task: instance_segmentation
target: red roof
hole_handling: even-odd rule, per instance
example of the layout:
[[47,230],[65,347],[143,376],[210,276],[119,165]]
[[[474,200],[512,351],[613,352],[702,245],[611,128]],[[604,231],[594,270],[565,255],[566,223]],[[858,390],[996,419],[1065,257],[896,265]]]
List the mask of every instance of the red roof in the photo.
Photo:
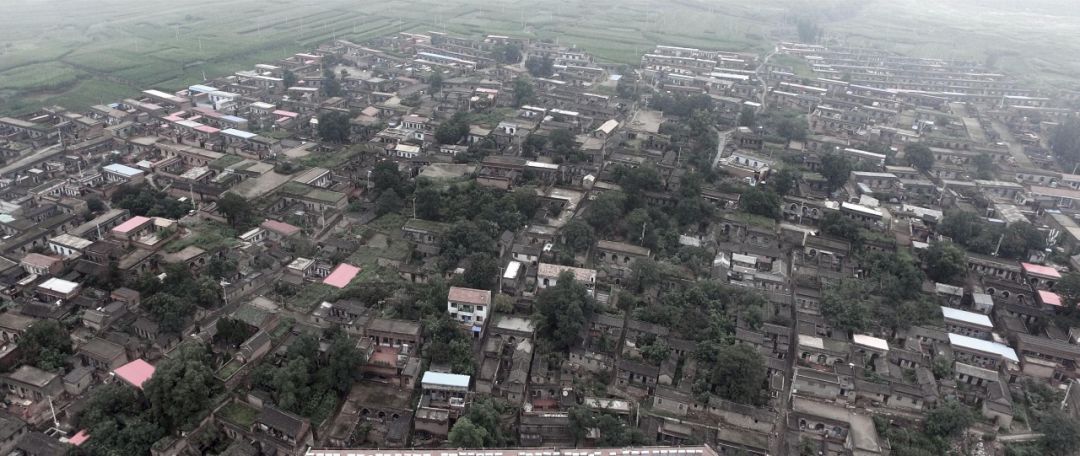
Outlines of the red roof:
[[114,370],[114,374],[126,382],[140,389],[142,389],[144,383],[151,378],[155,371],[154,366],[141,359],[137,359]]
[[85,429],[81,430],[69,439],[70,443],[75,446],[79,446],[88,440],[90,436]]
[[451,301],[477,305],[489,305],[491,300],[491,292],[488,290],[483,290],[460,287],[451,287],[448,294],[448,300]]
[[143,216],[136,216],[131,218],[117,226],[112,229],[112,231],[123,234],[125,234],[141,226],[146,223],[150,222],[151,219]]
[[1023,263],[1022,261],[1021,265],[1024,270],[1029,273],[1036,274],[1057,279],[1061,277],[1060,273],[1055,268],[1047,266],[1028,263]]
[[23,263],[34,267],[43,268],[51,268],[54,263],[61,261],[60,258],[55,257],[32,252],[23,257],[22,261]]
[[343,263],[338,265],[331,274],[324,279],[323,283],[329,285],[339,288],[345,288],[351,281],[361,270],[361,268]]
[[1062,305],[1060,296],[1050,291],[1044,290],[1038,290],[1039,300],[1044,304],[1061,307]]
[[273,231],[287,237],[297,233],[301,231],[301,228],[292,225],[287,223],[274,220],[267,219],[259,226],[268,230]]

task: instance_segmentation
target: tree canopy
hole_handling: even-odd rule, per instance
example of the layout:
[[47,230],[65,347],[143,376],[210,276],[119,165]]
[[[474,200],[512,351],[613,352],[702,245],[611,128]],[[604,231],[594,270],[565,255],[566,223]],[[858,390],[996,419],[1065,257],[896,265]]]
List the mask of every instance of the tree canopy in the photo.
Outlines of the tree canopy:
[[25,332],[19,341],[20,352],[22,353],[22,363],[33,365],[43,370],[50,371],[57,371],[63,368],[69,355],[73,354],[72,341],[67,330],[62,324],[55,320],[41,320],[30,326]]
[[822,157],[821,164],[820,173],[826,180],[829,191],[832,192],[843,186],[847,181],[853,168],[851,161],[845,157],[835,153],[827,153]]
[[451,118],[441,123],[435,130],[434,134],[437,141],[441,144],[447,144],[451,145],[460,143],[469,133],[469,126],[467,114],[459,112],[454,114]]
[[535,305],[535,313],[533,318],[538,336],[550,343],[553,348],[558,351],[568,351],[578,339],[582,328],[593,311],[593,303],[587,292],[585,285],[575,280],[573,273],[565,271],[558,276],[556,285],[545,288],[538,293]]
[[319,114],[317,132],[318,136],[324,141],[341,144],[349,142],[350,132],[350,117],[348,113],[336,111],[327,111]]
[[919,143],[914,143],[905,146],[904,151],[905,157],[910,165],[924,172],[928,171],[933,167],[935,159],[932,152],[926,145]]
[[245,232],[259,222],[258,217],[251,204],[240,195],[230,192],[226,192],[217,202],[217,207],[231,227],[239,232]]
[[185,343],[181,345],[173,356],[157,364],[153,377],[144,386],[144,392],[151,405],[150,413],[158,424],[167,429],[176,429],[196,423],[200,418],[200,412],[208,408],[212,397],[221,388],[210,367],[210,357],[206,347],[200,344]]
[[519,77],[514,80],[514,98],[513,105],[519,107],[533,101],[535,97],[535,91],[531,82],[526,77]]
[[967,270],[967,258],[964,250],[947,241],[936,241],[932,242],[925,255],[925,262],[927,275],[932,279],[938,282],[947,283],[951,283],[961,276]]

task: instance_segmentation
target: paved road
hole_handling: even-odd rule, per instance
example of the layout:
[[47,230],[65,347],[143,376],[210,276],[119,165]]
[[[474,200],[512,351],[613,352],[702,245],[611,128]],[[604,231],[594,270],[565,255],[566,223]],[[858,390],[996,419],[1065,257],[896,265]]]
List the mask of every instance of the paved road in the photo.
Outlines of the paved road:
[[1000,141],[1006,142],[1008,146],[1011,155],[1018,166],[1030,167],[1034,166],[1029,157],[1024,153],[1022,144],[1014,138],[1009,130],[1005,125],[998,121],[994,120],[991,124],[996,133],[999,135]]
[[722,156],[724,150],[726,146],[726,142],[730,139],[730,135],[736,130],[733,129],[719,132],[718,133],[718,142],[717,151],[715,156],[712,162],[712,168],[716,168],[717,165]]

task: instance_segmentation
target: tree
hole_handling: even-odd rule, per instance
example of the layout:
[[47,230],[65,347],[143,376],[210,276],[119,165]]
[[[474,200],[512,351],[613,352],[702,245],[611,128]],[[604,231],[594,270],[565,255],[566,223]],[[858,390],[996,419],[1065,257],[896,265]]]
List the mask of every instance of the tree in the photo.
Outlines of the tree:
[[41,320],[30,326],[23,335],[19,342],[19,347],[22,354],[22,363],[33,365],[43,370],[50,371],[56,371],[64,367],[67,357],[73,353],[72,342],[69,333],[57,320]]
[[230,347],[237,348],[250,337],[256,330],[242,320],[226,317],[217,319],[216,328],[216,333],[213,339]]
[[976,178],[981,179],[988,180],[994,177],[995,166],[992,157],[988,154],[982,153],[973,158],[973,162],[976,168]]
[[633,69],[627,66],[623,70],[621,76],[617,82],[616,87],[616,94],[621,98],[633,101],[637,101],[639,97],[638,95],[637,76]]
[[321,87],[322,93],[327,97],[338,97],[342,95],[342,89],[341,84],[332,70],[326,69],[323,73],[323,79]]
[[483,428],[474,424],[469,418],[463,417],[456,422],[447,436],[451,446],[458,448],[485,448],[485,442],[489,437],[487,431]]
[[587,222],[599,232],[606,233],[611,233],[615,227],[615,222],[623,215],[626,198],[621,192],[604,192],[599,197],[590,204],[588,211],[585,214],[585,221]]
[[981,216],[971,211],[953,210],[945,213],[943,218],[937,229],[938,233],[950,237],[953,241],[962,245],[972,252],[983,254],[989,254],[995,249],[1002,232],[1000,228],[992,225]]
[[218,200],[217,207],[231,227],[235,229],[239,232],[243,232],[249,229],[257,223],[256,215],[250,203],[241,196],[235,193],[227,192]]
[[545,55],[539,58],[533,57],[528,59],[525,64],[527,71],[534,77],[548,77],[554,74],[554,63],[550,56]]
[[190,301],[184,300],[167,293],[162,292],[153,295],[145,299],[142,304],[147,310],[153,319],[159,326],[159,330],[164,333],[178,335],[184,327],[188,317],[192,314],[194,307]]
[[1074,117],[1070,117],[1065,122],[1056,127],[1050,139],[1051,150],[1057,158],[1065,167],[1070,168],[1080,162],[1080,119]]
[[864,330],[869,324],[870,311],[864,300],[866,295],[860,283],[854,280],[844,280],[837,284],[828,287],[823,294],[820,305],[822,314],[832,326],[838,329],[855,332]]
[[925,432],[933,436],[944,437],[953,437],[960,434],[975,422],[975,418],[974,414],[969,407],[955,400],[949,400],[929,412],[926,416],[926,420],[924,424]]
[[755,187],[743,193],[740,198],[740,205],[743,210],[749,213],[775,219],[780,217],[781,210],[781,201],[779,196],[775,193],[768,189],[764,190]]
[[1064,456],[1075,455],[1080,448],[1080,422],[1060,412],[1051,412],[1040,417],[1039,421],[1035,429],[1044,435],[1037,441],[1045,453],[1051,456]]
[[514,80],[514,98],[513,104],[516,108],[533,101],[535,97],[535,91],[532,83],[527,78],[520,76]]
[[469,134],[469,126],[466,113],[458,112],[449,119],[438,126],[435,131],[435,137],[438,142],[442,144],[457,144]]
[[87,199],[87,207],[90,212],[94,213],[98,213],[108,209],[104,202],[100,199],[96,197],[91,197]]
[[661,339],[657,339],[651,344],[641,347],[641,353],[643,358],[650,363],[654,365],[659,365],[669,357],[671,349],[665,341]]
[[565,245],[577,252],[584,252],[591,248],[597,240],[595,232],[590,225],[579,219],[575,218],[565,225],[562,230],[562,239]]
[[762,388],[767,372],[764,358],[749,345],[739,344],[735,345],[723,345],[716,347],[715,360],[709,377],[710,390],[722,398],[740,403],[758,405],[763,403]]
[[796,22],[796,28],[800,40],[805,43],[815,43],[819,41],[824,34],[824,30],[813,20],[805,18],[799,18]]
[[822,157],[821,164],[820,173],[826,180],[829,192],[835,191],[844,185],[847,181],[853,168],[853,164],[846,157],[833,153],[827,153]]
[[374,191],[379,194],[387,190],[398,190],[405,184],[405,177],[400,171],[397,163],[389,160],[384,160],[375,164],[372,169],[370,178]]
[[926,145],[919,143],[905,145],[904,152],[905,158],[910,165],[924,172],[930,171],[934,164],[934,157],[932,152]]
[[967,269],[967,261],[965,251],[946,241],[934,241],[930,246],[926,253],[926,267],[927,275],[932,279],[938,282],[951,283]]
[[350,117],[348,113],[336,111],[329,111],[319,114],[317,132],[318,136],[324,141],[341,144],[349,142],[350,133]]
[[807,133],[807,124],[804,116],[799,115],[797,116],[786,116],[780,119],[776,126],[777,134],[789,141],[800,141],[806,139]]
[[440,70],[435,70],[429,77],[428,82],[429,88],[428,92],[432,97],[436,94],[442,90],[444,82],[442,74]]
[[1025,222],[1017,222],[1009,225],[1005,228],[998,252],[1000,256],[1022,260],[1026,260],[1027,254],[1032,250],[1041,250],[1045,248],[1046,242],[1044,236],[1032,224]]
[[376,200],[376,215],[383,215],[391,213],[397,213],[402,209],[404,202],[398,194],[396,190],[390,189],[391,190],[382,192]]
[[790,192],[796,187],[801,176],[799,172],[788,167],[784,167],[775,173],[769,176],[768,181],[773,191],[780,197],[786,196]]
[[423,219],[436,221],[440,220],[441,196],[438,190],[429,185],[419,185],[414,194],[414,202],[416,213],[416,217]]
[[506,44],[497,46],[493,49],[493,55],[496,61],[503,64],[516,64],[521,62],[522,54],[520,46],[515,43]]
[[180,346],[173,357],[167,358],[156,366],[153,377],[145,384],[143,389],[150,404],[151,415],[161,427],[175,432],[184,426],[196,423],[201,417],[201,412],[210,405],[210,400],[220,387],[210,367],[209,353],[203,345],[196,343],[185,343]]
[[283,73],[283,84],[285,88],[287,88],[295,86],[298,80],[297,76],[290,70],[285,70]]
[[467,256],[464,275],[462,276],[466,287],[478,289],[491,289],[495,284],[499,268],[495,260],[491,255],[483,253],[475,253]]
[[741,110],[739,116],[737,120],[737,125],[741,127],[751,127],[754,125],[755,115],[754,109],[748,106],[744,106]]
[[579,162],[584,160],[584,156],[581,152],[574,136],[568,129],[557,129],[548,134],[548,142],[552,156],[558,161],[567,161],[573,163]]
[[215,256],[209,261],[207,270],[211,277],[218,280],[230,278],[236,275],[238,268],[237,261],[230,258]]
[[592,315],[593,304],[587,293],[585,285],[575,280],[573,273],[565,271],[558,276],[556,285],[546,287],[538,293],[535,305],[536,312],[533,319],[536,324],[536,333],[550,343],[554,349],[565,352],[576,342],[585,322]]
[[1080,272],[1070,272],[1063,275],[1054,288],[1055,293],[1062,297],[1069,308],[1075,307],[1080,301]]

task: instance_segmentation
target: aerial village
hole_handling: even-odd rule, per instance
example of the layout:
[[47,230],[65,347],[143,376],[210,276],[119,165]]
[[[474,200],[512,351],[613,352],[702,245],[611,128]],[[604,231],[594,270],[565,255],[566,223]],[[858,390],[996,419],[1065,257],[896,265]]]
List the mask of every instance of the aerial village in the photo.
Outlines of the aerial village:
[[780,42],[769,56],[660,45],[642,56],[639,67],[604,64],[570,44],[492,35],[476,39],[433,32],[396,34],[361,44],[340,40],[171,93],[155,89],[80,111],[50,105],[26,116],[0,118],[0,300],[1,455],[117,454],[574,456],[861,455],[909,454],[931,437],[958,454],[1003,454],[1004,445],[1039,441],[1045,428],[1080,413],[1072,385],[1080,373],[1080,225],[1080,175],[1049,144],[1077,112],[1079,93],[1042,93],[976,63],[901,56],[877,51]]

